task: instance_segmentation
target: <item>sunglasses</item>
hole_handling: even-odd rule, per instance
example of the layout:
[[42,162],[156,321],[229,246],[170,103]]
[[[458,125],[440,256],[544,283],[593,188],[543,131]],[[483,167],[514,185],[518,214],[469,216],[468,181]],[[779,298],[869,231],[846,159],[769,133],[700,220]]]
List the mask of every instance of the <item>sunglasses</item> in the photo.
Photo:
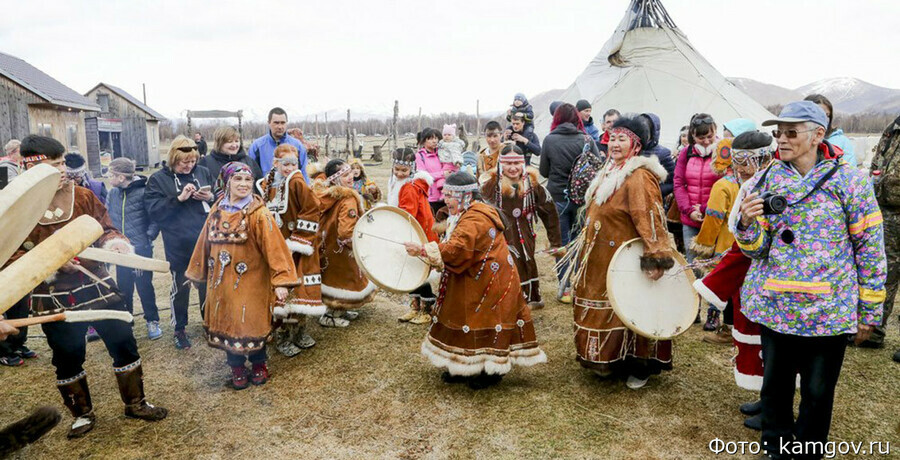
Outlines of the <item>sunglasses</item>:
[[816,128],[812,129],[801,131],[795,129],[781,130],[776,129],[772,131],[772,136],[776,139],[780,138],[783,133],[788,139],[792,139],[797,137],[801,133],[811,132],[816,130]]
[[714,124],[714,119],[710,116],[703,116],[705,117],[701,117],[692,119],[691,124],[694,126],[709,125]]
[[186,153],[196,150],[196,147],[190,147],[184,146],[186,147],[177,147],[176,150]]

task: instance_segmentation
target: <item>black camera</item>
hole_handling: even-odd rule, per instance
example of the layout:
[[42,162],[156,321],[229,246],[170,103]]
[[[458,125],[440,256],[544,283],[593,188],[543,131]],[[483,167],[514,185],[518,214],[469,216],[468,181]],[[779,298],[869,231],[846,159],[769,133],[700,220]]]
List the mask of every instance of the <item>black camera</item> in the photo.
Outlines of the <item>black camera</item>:
[[783,196],[769,191],[765,191],[758,197],[763,200],[763,215],[769,215],[782,214],[788,206],[787,199]]

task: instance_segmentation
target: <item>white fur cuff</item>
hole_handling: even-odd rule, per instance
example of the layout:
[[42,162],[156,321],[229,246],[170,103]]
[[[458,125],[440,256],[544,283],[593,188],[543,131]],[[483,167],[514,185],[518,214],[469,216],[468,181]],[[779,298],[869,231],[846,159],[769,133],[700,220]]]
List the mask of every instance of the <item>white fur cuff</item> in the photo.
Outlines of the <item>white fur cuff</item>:
[[303,255],[309,256],[313,254],[313,249],[311,245],[299,243],[290,239],[286,239],[287,246],[292,253],[297,253]]
[[111,238],[104,243],[101,247],[101,249],[111,251],[112,246],[117,243],[126,245],[129,251],[124,254],[134,254],[134,247],[129,240],[122,238]]

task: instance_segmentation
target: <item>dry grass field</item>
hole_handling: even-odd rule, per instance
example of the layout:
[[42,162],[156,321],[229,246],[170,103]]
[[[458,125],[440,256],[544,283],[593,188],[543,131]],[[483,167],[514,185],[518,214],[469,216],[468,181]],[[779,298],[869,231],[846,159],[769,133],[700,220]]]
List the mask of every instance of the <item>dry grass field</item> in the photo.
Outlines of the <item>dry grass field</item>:
[[[85,438],[68,442],[65,435],[71,417],[66,413],[60,426],[21,455],[27,459],[148,459],[305,458],[497,459],[548,458],[681,459],[714,458],[706,446],[714,437],[729,441],[758,441],[758,433],[743,428],[737,406],[757,396],[734,386],[731,364],[732,348],[703,343],[698,325],[676,340],[674,370],[654,378],[640,391],[626,389],[623,381],[602,381],[575,363],[571,307],[556,302],[551,258],[539,255],[546,308],[535,313],[535,328],[550,362],[531,368],[516,368],[496,387],[476,392],[465,386],[442,384],[437,371],[418,352],[426,328],[396,322],[403,309],[399,299],[381,295],[362,311],[361,318],[346,329],[323,329],[312,320],[310,331],[319,344],[289,361],[270,348],[271,381],[266,385],[236,392],[225,385],[229,375],[222,352],[205,346],[195,296],[188,331],[195,345],[190,351],[176,351],[171,341],[170,312],[162,312],[165,336],[157,341],[147,341],[143,318],[134,326],[146,373],[146,391],[151,402],[169,408],[169,419],[153,424],[124,418],[108,355],[99,341],[88,345],[87,371],[99,425]],[[837,391],[831,437],[835,441],[890,441],[895,459],[900,456],[900,366],[889,359],[900,343],[894,321],[885,350],[849,349]],[[41,404],[65,409],[55,388],[49,350],[43,338],[31,338],[28,343],[42,355],[21,368],[0,368],[0,423],[10,423]],[[155,276],[159,306],[167,307],[169,276]],[[389,168],[388,163],[367,169],[380,186],[386,186]],[[164,254],[158,239],[155,257]]]

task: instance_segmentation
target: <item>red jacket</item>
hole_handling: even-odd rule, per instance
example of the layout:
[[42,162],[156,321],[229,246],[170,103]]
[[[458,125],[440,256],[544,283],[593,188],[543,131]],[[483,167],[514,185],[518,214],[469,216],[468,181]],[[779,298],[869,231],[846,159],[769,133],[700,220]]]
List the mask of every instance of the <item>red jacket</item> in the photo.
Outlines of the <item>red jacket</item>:
[[429,242],[438,242],[437,236],[432,228],[435,221],[428,200],[430,185],[426,180],[416,176],[414,180],[407,183],[402,186],[399,193],[399,202],[398,206],[412,215],[422,228]]

